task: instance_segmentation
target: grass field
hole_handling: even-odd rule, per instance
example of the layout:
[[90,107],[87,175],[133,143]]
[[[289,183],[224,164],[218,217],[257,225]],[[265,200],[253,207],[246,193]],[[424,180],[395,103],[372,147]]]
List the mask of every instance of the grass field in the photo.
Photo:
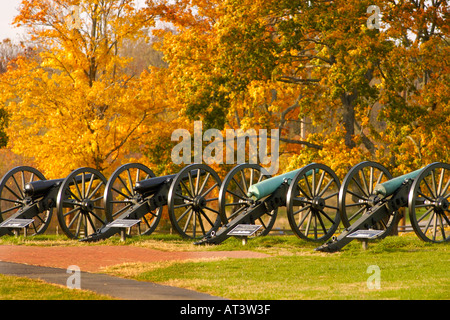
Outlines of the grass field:
[[[63,237],[43,236],[25,239],[10,237],[0,238],[0,244],[37,245],[91,245],[106,244],[140,246],[170,251],[215,250],[251,250],[269,254],[270,258],[246,259],[228,259],[142,264],[127,264],[106,268],[104,272],[113,275],[187,288],[231,299],[254,300],[278,300],[307,299],[322,300],[345,299],[360,300],[364,299],[427,300],[450,300],[450,244],[435,244],[422,242],[413,234],[405,234],[397,237],[389,237],[383,240],[370,243],[368,250],[363,250],[359,241],[353,241],[340,252],[332,254],[317,252],[313,250],[317,245],[302,241],[293,236],[270,236],[249,239],[248,244],[244,247],[239,240],[232,238],[218,246],[197,247],[190,241],[183,240],[176,236],[160,235],[130,239],[124,244],[115,237],[96,244],[80,244],[79,242],[67,240]],[[76,297],[72,290],[31,281],[32,285],[27,284],[8,289],[4,278],[0,278],[0,299],[34,299],[31,287],[44,286],[39,290],[46,293],[45,299],[101,299],[106,298],[88,293]],[[68,292],[60,294],[61,290]]]
[[8,276],[0,274],[0,300],[108,300],[112,297],[95,294],[96,293],[85,290],[74,290],[61,286],[46,283],[39,280],[32,280],[27,278],[11,276]]

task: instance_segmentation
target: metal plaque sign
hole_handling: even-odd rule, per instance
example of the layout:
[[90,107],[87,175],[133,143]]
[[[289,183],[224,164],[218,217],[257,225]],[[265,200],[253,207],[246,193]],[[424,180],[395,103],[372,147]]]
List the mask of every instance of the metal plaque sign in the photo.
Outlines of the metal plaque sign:
[[235,236],[251,236],[257,232],[262,226],[261,225],[245,224],[239,224],[229,232],[228,231],[228,235]]
[[12,219],[4,221],[0,224],[0,228],[24,228],[34,222],[34,219]]
[[348,235],[348,238],[365,239],[373,239],[385,231],[386,230],[358,230]]
[[135,225],[140,222],[142,221],[138,219],[120,219],[114,221],[109,224],[108,223],[108,227],[125,228],[129,228]]

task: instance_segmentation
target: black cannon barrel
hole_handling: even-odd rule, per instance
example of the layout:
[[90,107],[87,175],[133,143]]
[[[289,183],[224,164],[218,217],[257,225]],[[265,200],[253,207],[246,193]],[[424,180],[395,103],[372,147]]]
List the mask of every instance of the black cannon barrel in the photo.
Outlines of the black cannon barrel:
[[158,177],[154,177],[149,179],[143,180],[136,182],[136,184],[134,188],[134,192],[135,191],[142,194],[143,193],[147,193],[156,192],[160,187],[163,184],[167,181],[171,180],[175,178],[176,174],[172,174],[174,175],[170,175]]
[[[24,189],[25,194],[28,196],[41,196],[46,194],[49,190],[50,189],[61,184],[66,179],[64,178],[60,178],[62,179],[43,180],[33,181],[25,184]],[[82,182],[82,176],[76,176],[75,181],[76,179],[76,183],[78,183]],[[92,174],[86,174],[85,177],[85,181],[89,181],[91,178]]]
[[51,188],[62,183],[65,179],[55,179],[51,180],[42,180],[30,182],[25,184],[24,190],[26,195],[31,196],[42,195],[44,194]]
[[[166,182],[171,182],[176,176],[176,174],[172,174],[170,175],[162,176],[158,177],[154,177],[149,179],[143,180],[136,182],[136,184],[133,190],[141,194],[146,193],[152,193],[158,191],[162,184]],[[197,176],[197,170],[193,170],[190,172],[193,179]],[[202,176],[206,174],[206,170],[200,170],[200,175]],[[184,179],[188,179],[187,175]]]

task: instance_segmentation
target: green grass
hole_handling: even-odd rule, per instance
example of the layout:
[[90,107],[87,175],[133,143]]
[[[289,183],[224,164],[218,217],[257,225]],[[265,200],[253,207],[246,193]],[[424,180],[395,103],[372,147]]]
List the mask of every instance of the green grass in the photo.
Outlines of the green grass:
[[0,274],[0,300],[101,300],[112,299],[111,297],[98,294],[85,290],[70,289],[62,286],[49,284],[39,280],[34,280],[26,278],[13,276],[8,276]]
[[[232,238],[217,246],[195,246],[192,241],[184,240],[177,236],[165,235],[156,235],[132,238],[123,243],[116,237],[95,244],[81,244],[77,242],[49,236],[42,236],[26,239],[7,237],[0,238],[0,244],[37,245],[50,245],[55,241],[60,245],[119,245],[140,246],[170,251],[250,250],[269,254],[269,258],[204,260],[200,261],[126,264],[107,268],[104,272],[113,275],[187,288],[231,299],[264,299],[271,300],[312,299],[394,299],[399,300],[416,299],[421,300],[450,299],[450,244],[438,244],[422,242],[413,233],[369,243],[368,250],[363,250],[360,242],[354,241],[345,247],[341,252],[330,254],[313,251],[318,244],[309,243],[292,236],[272,236],[251,238],[246,246],[242,245],[240,240]],[[368,273],[369,266],[377,266],[380,271],[380,289],[369,289],[368,280],[374,273]]]
[[[229,259],[216,261],[186,262],[176,262],[158,265],[127,265],[110,268],[109,273],[133,278],[142,281],[148,281],[183,287],[232,299],[392,299],[422,299],[450,299],[450,252],[448,244],[437,244],[425,243],[413,235],[391,237],[369,244],[369,250],[363,250],[359,241],[354,241],[338,253],[328,254],[312,251],[317,245],[300,241],[293,236],[279,237],[271,236],[251,239],[244,248],[237,239],[229,239],[223,245],[212,247],[227,250],[243,249],[269,253],[274,257],[258,259]],[[380,271],[380,289],[369,289],[370,278],[374,273],[368,270],[369,266],[377,266]]]

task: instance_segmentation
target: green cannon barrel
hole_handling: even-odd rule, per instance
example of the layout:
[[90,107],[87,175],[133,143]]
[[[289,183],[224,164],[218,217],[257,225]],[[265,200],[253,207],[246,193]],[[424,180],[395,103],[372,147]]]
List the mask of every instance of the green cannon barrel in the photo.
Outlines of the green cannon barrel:
[[[248,191],[247,196],[255,200],[258,200],[267,196],[271,194],[286,180],[290,181],[295,178],[296,175],[302,168],[277,176],[270,178],[253,185],[249,187]],[[309,175],[312,173],[312,169],[305,174]]]
[[381,195],[385,197],[392,195],[402,184],[406,179],[415,179],[420,173],[423,169],[423,168],[413,172],[397,177],[375,186],[374,191],[377,194]]

